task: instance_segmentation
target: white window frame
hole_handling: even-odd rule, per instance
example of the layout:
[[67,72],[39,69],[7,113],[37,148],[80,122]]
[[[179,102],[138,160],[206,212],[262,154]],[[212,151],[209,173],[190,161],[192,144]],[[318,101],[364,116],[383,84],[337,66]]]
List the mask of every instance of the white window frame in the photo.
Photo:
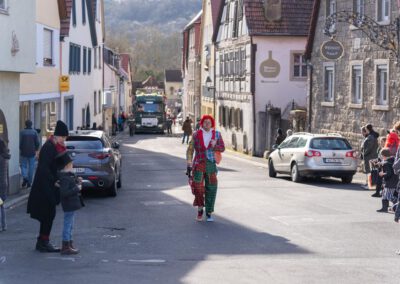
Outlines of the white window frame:
[[[335,66],[334,62],[325,62],[323,65],[323,100],[322,105],[325,106],[334,106],[335,94]],[[331,80],[331,82],[326,82],[326,72],[329,72],[328,71],[332,73]],[[326,94],[326,88],[328,88],[328,97]],[[328,84],[329,86],[326,85]]]
[[[303,81],[307,80],[307,67],[304,75],[302,71],[303,66],[307,66],[307,62],[303,62],[304,57],[305,59],[304,52],[305,51],[301,51],[295,50],[290,52],[290,80],[293,81]],[[300,76],[295,76],[294,72],[295,66],[295,65],[299,66],[299,68]],[[299,64],[295,64],[295,56],[300,56],[300,62]]]
[[[379,24],[384,25],[390,24],[391,4],[391,0],[376,0],[376,19]],[[379,11],[381,11],[380,15],[379,12]],[[378,8],[381,7],[381,9]]]
[[[351,61],[350,64],[350,76],[349,80],[350,84],[349,93],[350,103],[350,107],[355,108],[362,108],[363,100],[363,87],[364,83],[363,78],[364,78],[363,69],[363,61],[361,60],[359,61]],[[354,73],[358,71],[360,73],[358,77],[359,78],[359,82],[355,82],[354,79]]]
[[[337,12],[337,0],[326,0],[326,18]],[[336,29],[336,25],[334,24],[333,23],[329,31],[333,33]]]
[[[389,88],[390,79],[389,81],[390,75],[389,60],[388,60],[382,59],[384,60],[375,60],[374,62],[375,68],[375,104],[373,107],[374,110],[389,110],[390,100],[390,86]],[[382,77],[383,76],[384,76],[383,70],[386,70],[386,81],[384,85],[380,84]]]
[[365,15],[365,0],[353,0],[354,2],[354,12],[355,12],[361,15]]
[[[43,31],[43,66],[53,66],[55,65],[54,58],[54,48],[53,44],[54,40],[54,31],[50,29],[46,28],[44,28]],[[45,57],[45,45],[46,47],[45,38],[46,33],[47,31],[50,35],[50,57]],[[47,62],[47,60],[48,59],[52,62]]]

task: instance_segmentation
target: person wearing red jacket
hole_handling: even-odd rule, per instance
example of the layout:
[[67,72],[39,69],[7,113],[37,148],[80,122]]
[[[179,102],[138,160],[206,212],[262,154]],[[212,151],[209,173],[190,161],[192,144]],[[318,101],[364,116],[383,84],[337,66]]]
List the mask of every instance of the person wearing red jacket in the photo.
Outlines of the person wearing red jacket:
[[[192,137],[187,150],[187,172],[189,176],[193,173],[193,191],[195,198],[193,206],[198,206],[197,221],[202,221],[203,215],[203,207],[205,207],[207,222],[214,222],[212,215],[214,208],[216,197],[218,181],[217,180],[217,165],[216,152],[224,152],[225,148],[223,140],[220,132],[215,130],[215,122],[212,116],[208,115],[204,115],[200,121],[201,128],[193,133]],[[193,159],[194,152],[195,154]]]

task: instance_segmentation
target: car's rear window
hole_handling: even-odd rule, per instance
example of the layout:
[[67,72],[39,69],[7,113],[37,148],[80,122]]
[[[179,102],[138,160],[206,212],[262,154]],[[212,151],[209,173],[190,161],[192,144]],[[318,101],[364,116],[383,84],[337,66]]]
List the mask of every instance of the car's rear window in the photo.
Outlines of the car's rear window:
[[323,150],[347,150],[352,149],[351,146],[348,141],[342,138],[313,138],[311,142],[310,146],[312,149]]
[[103,148],[103,144],[101,140],[97,138],[93,137],[77,136],[70,136],[69,138],[68,136],[66,143],[67,149],[73,149],[77,150],[82,149],[101,149]]

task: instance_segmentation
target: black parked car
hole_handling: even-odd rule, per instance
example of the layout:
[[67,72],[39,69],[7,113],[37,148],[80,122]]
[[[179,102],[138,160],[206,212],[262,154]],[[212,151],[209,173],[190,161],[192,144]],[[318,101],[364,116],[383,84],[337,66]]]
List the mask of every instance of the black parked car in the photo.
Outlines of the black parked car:
[[66,141],[67,150],[70,154],[73,160],[74,170],[77,175],[83,179],[83,189],[98,189],[105,190],[109,196],[117,196],[117,188],[121,188],[121,156],[119,150],[119,146],[118,142],[111,142],[108,136],[103,131],[89,130],[83,130],[81,131],[75,131],[71,132]]

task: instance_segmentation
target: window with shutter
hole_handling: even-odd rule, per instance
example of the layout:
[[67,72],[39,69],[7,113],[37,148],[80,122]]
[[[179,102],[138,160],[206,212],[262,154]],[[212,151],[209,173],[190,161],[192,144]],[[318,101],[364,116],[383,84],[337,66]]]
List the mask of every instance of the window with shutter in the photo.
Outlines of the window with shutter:
[[86,74],[87,68],[87,48],[85,47],[83,47],[83,74]]
[[102,97],[101,90],[99,90],[98,93],[98,110],[100,114],[102,111]]
[[238,3],[237,0],[234,4],[234,11],[233,20],[232,37],[234,38],[238,37],[238,20],[237,16],[238,12]]
[[79,45],[77,48],[77,72],[80,73],[81,71],[81,48]]
[[97,93],[98,92],[94,91],[94,98],[93,96],[94,100],[94,115],[97,115]]
[[70,42],[69,51],[69,73],[72,73],[74,68],[73,67],[73,58],[74,48],[72,44]]
[[240,129],[243,130],[243,110],[240,110],[240,114],[239,125]]
[[98,64],[99,69],[103,68],[102,67],[102,49],[103,48],[99,47],[99,52],[98,53],[99,57]]
[[97,50],[96,46],[93,50],[94,52],[93,56],[94,60],[94,68],[97,68]]
[[91,48],[88,48],[88,72],[90,75],[91,71]]
[[239,66],[240,58],[239,60],[240,54],[240,52],[239,51],[235,51],[235,70],[234,74],[235,76],[240,75]]
[[72,18],[73,26],[76,26],[76,2],[75,4],[76,0],[73,0],[72,3]]
[[86,6],[85,4],[86,0],[82,0],[82,24],[85,25],[86,23]]
[[43,36],[43,65],[45,66],[49,66],[53,65],[53,55],[52,57],[53,50],[52,45],[53,35],[53,31],[48,29],[44,29]]

